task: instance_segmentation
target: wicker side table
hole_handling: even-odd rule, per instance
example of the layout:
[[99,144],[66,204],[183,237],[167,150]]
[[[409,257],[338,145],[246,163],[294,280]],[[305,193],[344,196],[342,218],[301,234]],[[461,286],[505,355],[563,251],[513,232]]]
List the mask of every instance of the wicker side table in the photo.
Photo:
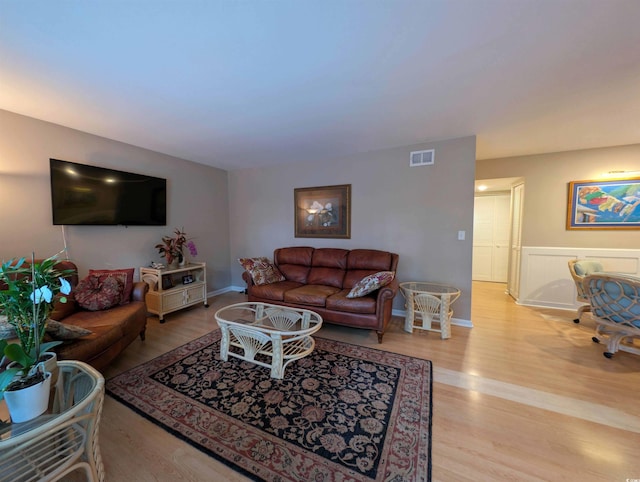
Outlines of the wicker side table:
[[87,480],[104,482],[104,471],[98,443],[98,431],[104,396],[104,377],[89,365],[79,361],[60,361],[58,365],[59,369],[59,376],[49,410],[35,419],[22,423],[13,423],[0,429],[0,482],[49,481],[57,480],[78,469],[84,470]]
[[[451,305],[462,294],[458,288],[438,283],[424,282],[405,282],[398,284],[406,300],[405,331],[412,333],[414,328],[431,331],[440,332],[442,339],[447,339],[451,337],[451,320],[453,313]],[[439,324],[439,329],[433,326],[434,321]],[[420,318],[420,322],[416,324],[416,317]]]

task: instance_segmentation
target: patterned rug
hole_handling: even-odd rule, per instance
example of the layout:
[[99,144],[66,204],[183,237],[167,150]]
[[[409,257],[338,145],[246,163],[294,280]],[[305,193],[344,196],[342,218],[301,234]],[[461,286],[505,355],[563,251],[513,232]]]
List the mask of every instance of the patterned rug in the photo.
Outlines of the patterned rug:
[[312,354],[287,366],[283,380],[271,379],[269,369],[231,357],[227,363],[219,359],[220,330],[217,330],[107,381],[107,393],[171,433],[255,480],[278,481],[429,481],[431,477],[431,460],[432,368],[430,361],[315,337],[317,347]]

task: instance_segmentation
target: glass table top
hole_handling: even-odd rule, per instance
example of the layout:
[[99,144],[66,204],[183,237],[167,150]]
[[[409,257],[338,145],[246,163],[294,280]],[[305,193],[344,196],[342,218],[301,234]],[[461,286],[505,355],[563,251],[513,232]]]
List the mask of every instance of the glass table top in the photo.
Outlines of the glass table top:
[[414,293],[423,293],[439,295],[446,294],[459,294],[460,290],[452,286],[438,283],[426,282],[404,282],[399,284],[400,288],[405,291],[410,291]]

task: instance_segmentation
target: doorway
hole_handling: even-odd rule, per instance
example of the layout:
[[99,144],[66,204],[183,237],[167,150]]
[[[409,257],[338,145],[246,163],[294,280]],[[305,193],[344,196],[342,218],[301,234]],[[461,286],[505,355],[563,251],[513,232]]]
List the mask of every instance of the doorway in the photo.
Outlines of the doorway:
[[472,280],[477,281],[489,281],[507,284],[507,292],[517,300],[519,281],[519,258],[521,223],[522,204],[524,189],[524,178],[500,178],[496,179],[477,180],[475,193],[472,268]]

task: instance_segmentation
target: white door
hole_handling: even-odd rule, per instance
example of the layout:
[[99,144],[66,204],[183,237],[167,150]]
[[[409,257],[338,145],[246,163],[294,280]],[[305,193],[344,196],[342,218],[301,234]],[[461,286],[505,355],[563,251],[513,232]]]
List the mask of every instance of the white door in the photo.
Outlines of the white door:
[[512,187],[511,228],[510,250],[509,267],[509,279],[507,288],[508,293],[517,301],[519,296],[520,276],[521,252],[522,211],[523,209],[524,189],[524,184],[520,184]]
[[473,264],[472,269],[472,279],[482,281],[507,282],[508,270],[510,226],[510,194],[499,194],[498,195],[476,196],[474,204]]

